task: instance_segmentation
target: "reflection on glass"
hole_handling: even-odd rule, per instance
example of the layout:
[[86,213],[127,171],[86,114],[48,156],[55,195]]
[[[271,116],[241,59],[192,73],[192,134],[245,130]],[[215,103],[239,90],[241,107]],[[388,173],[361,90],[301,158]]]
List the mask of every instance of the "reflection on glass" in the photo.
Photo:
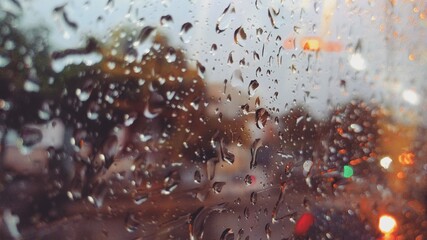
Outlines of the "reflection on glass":
[[424,102],[427,55],[425,42],[427,5],[424,1],[231,1],[82,1],[35,1],[5,0],[0,2],[0,239],[356,239],[427,239],[426,206],[427,202],[426,121]]

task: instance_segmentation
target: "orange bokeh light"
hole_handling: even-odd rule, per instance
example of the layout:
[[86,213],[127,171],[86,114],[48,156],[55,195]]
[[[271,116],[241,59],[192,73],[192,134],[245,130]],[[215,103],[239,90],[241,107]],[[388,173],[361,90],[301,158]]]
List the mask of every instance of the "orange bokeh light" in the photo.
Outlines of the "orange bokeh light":
[[342,51],[342,44],[338,41],[324,41],[321,37],[315,36],[311,36],[309,37],[304,37],[300,38],[290,37],[284,40],[283,45],[284,49],[295,49],[297,42],[299,42],[301,48],[305,51],[311,51],[318,52],[316,51],[334,52],[338,52]]
[[405,152],[401,154],[398,157],[399,162],[404,165],[412,165],[414,164],[414,160],[415,156],[412,152]]
[[302,46],[304,50],[315,51],[316,51],[320,50],[321,44],[322,44],[321,39],[312,37],[314,38],[306,38],[301,41],[301,46]]
[[380,216],[379,221],[378,226],[380,231],[384,234],[390,234],[395,231],[397,227],[397,223],[394,217],[389,215],[381,215],[381,218]]

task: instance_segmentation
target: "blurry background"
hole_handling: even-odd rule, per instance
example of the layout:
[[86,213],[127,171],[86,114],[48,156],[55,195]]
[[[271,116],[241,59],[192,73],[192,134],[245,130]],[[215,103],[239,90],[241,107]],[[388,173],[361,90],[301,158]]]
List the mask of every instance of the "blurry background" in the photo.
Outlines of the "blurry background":
[[0,214],[0,235],[2,239],[238,239],[299,239],[364,239],[427,239],[426,145],[425,102],[427,67],[427,4],[423,1],[308,1],[120,1],[110,0],[88,1],[40,1],[7,0],[0,2]]

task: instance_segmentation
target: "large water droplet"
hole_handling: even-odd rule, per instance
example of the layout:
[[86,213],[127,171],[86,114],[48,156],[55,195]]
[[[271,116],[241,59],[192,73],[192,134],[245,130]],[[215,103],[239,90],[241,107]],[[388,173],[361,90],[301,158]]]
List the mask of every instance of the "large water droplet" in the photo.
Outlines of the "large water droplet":
[[166,27],[173,22],[173,19],[171,15],[163,15],[165,16],[161,16],[160,21],[160,25]]
[[196,170],[194,173],[194,182],[200,184],[202,179],[201,174],[199,170]]
[[220,237],[220,240],[234,240],[234,231],[233,233],[232,229],[228,228],[226,229],[222,232],[222,233]]
[[235,9],[229,4],[224,10],[222,14],[218,19],[215,28],[217,33],[220,33],[226,30],[229,26],[232,20],[232,14],[236,13],[235,12]]
[[212,186],[213,191],[217,194],[219,194],[222,190],[223,186],[227,183],[223,182],[215,182]]
[[247,37],[246,33],[242,27],[238,27],[235,31],[234,34],[234,42],[240,46],[243,46],[243,42],[242,41],[246,40]]
[[232,77],[232,81],[231,81],[233,86],[240,86],[244,81],[242,73],[240,69],[236,69],[233,73]]
[[254,96],[254,95],[256,91],[259,86],[259,84],[257,80],[251,80],[251,82],[249,84],[248,89],[248,93],[250,97]]
[[167,52],[165,56],[165,58],[169,64],[170,63],[175,62],[176,58],[176,50],[172,47],[170,47]]
[[256,110],[255,119],[256,117],[256,125],[259,129],[263,129],[264,128],[266,124],[269,119],[270,115],[266,109],[264,108],[260,108]]
[[250,152],[251,154],[250,169],[252,169],[256,167],[257,163],[257,153],[260,146],[261,148],[262,143],[260,139],[258,138],[259,139],[255,139],[251,146]]
[[277,25],[276,27],[276,22],[274,18],[276,16],[280,13],[279,12],[275,12],[275,10],[271,8],[269,8],[268,11],[268,16],[270,20],[270,22],[274,29],[278,29]]
[[133,44],[134,49],[137,51],[138,56],[142,56],[150,51],[153,46],[154,42],[154,38],[156,30],[155,28],[150,26],[145,26],[141,31],[137,39]]
[[228,151],[228,150],[224,145],[222,140],[220,143],[220,153],[222,160],[230,164],[233,164],[235,159],[235,155]]
[[187,22],[182,25],[180,33],[180,37],[181,41],[185,43],[189,43],[190,42],[192,37],[191,35],[191,31],[190,31],[193,27],[193,25],[189,22]]
[[248,174],[248,175],[245,176],[244,180],[245,184],[249,186],[249,185],[253,184],[253,176]]

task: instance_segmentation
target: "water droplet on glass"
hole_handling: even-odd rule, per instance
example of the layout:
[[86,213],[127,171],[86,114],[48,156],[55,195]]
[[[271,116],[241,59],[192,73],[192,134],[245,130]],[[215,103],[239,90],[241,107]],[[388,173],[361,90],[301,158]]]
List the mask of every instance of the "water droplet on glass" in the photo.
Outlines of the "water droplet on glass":
[[242,41],[246,40],[247,36],[246,33],[242,27],[239,27],[235,30],[234,35],[234,42],[240,46],[244,46],[243,45]]
[[128,213],[125,218],[125,227],[128,232],[135,232],[138,228],[140,225],[139,221],[136,218],[134,214],[130,213]]
[[228,228],[226,229],[222,232],[222,233],[220,237],[220,240],[234,240],[234,236],[235,237],[233,232],[232,229]]
[[250,215],[250,211],[248,207],[245,207],[244,210],[244,212],[243,212],[246,219],[249,219]]
[[223,182],[215,182],[212,186],[213,191],[217,194],[219,194],[222,190],[223,186],[227,183]]
[[129,126],[132,125],[137,118],[138,116],[137,112],[132,112],[128,114],[125,114],[124,117],[124,124],[125,126]]
[[217,50],[217,45],[216,44],[212,44],[211,46],[210,53],[213,55],[215,55]]
[[150,109],[149,104],[146,104],[145,108],[143,113],[146,118],[151,119],[156,118],[162,111],[162,109],[160,108],[154,109]]
[[248,174],[248,175],[245,176],[244,180],[245,184],[249,186],[249,185],[253,184],[253,176]]
[[270,117],[270,115],[266,109],[264,108],[260,108],[256,110],[255,118],[256,124],[256,125],[259,129],[263,129],[265,126]]
[[232,81],[233,85],[237,86],[244,82],[243,76],[241,71],[240,69],[236,69],[233,73],[232,80],[237,80],[237,83],[236,81]]
[[171,15],[163,15],[165,16],[161,16],[160,21],[160,25],[166,27],[173,22],[173,19]]
[[178,171],[176,170],[174,170],[169,173],[164,180],[164,184],[163,182],[164,187],[161,191],[161,194],[164,195],[169,195],[177,188],[180,181],[180,176]]
[[215,28],[217,33],[220,33],[226,30],[229,26],[232,20],[232,14],[235,13],[235,9],[229,4],[224,10],[222,14],[218,19]]
[[272,238],[271,237],[272,231],[269,223],[268,222],[265,226],[265,230],[266,236],[268,240]]
[[193,25],[189,22],[187,22],[183,24],[181,28],[180,35],[179,33],[181,41],[185,43],[189,43],[191,40],[191,30],[193,27]]
[[250,97],[254,96],[254,95],[256,91],[259,86],[259,84],[257,80],[251,80],[248,87],[248,93]]
[[249,113],[249,105],[247,104],[245,104],[241,106],[242,111],[244,115],[248,115]]
[[230,164],[233,164],[235,159],[235,155],[230,152],[228,150],[224,145],[222,141],[220,143],[220,152],[222,160]]
[[259,54],[255,51],[253,53],[253,59],[256,61],[260,60],[260,58]]
[[97,182],[92,192],[93,193],[88,196],[88,201],[95,206],[95,207],[100,208],[103,204],[104,199],[107,192],[107,185],[104,180],[100,182]]
[[252,205],[255,205],[257,202],[257,193],[256,192],[252,192],[250,196],[250,201]]
[[136,205],[140,205],[148,200],[148,194],[146,193],[136,192],[133,197],[134,202]]
[[257,153],[260,146],[261,148],[262,143],[260,139],[258,138],[259,139],[255,139],[251,146],[250,152],[251,154],[250,169],[252,169],[256,167],[257,163]]
[[167,52],[165,56],[166,59],[168,63],[170,63],[175,62],[176,58],[176,50],[172,47],[170,47]]
[[244,234],[244,230],[241,228],[240,230],[239,228],[237,240],[242,240]]
[[[150,51],[154,44],[155,28],[150,26],[146,26],[141,30],[139,35],[137,39],[133,44],[133,47],[136,52],[141,56],[148,53]],[[130,57],[128,57],[128,62],[132,60],[134,58],[135,54],[127,54],[125,55]],[[126,57],[125,56],[125,60],[126,60]]]
[[303,172],[304,176],[307,176],[310,171],[312,166],[313,166],[313,162],[309,160],[308,160],[304,162],[303,165]]
[[199,170],[196,170],[194,173],[194,182],[198,184],[202,183],[201,182],[201,178],[202,180],[201,174]]
[[276,22],[273,16],[273,15],[276,16],[280,13],[276,13],[274,10],[274,9],[269,8],[268,11],[268,16],[270,20],[270,22],[272,26],[274,29],[278,29],[277,25],[276,27]]
[[206,167],[208,179],[211,180],[214,178],[215,174],[215,167],[218,162],[218,159],[214,158],[210,159],[206,162]]
[[198,75],[203,79],[204,79],[206,68],[198,61],[197,60],[196,66],[198,71]]
[[255,107],[258,108],[260,107],[260,99],[258,96],[255,100]]

